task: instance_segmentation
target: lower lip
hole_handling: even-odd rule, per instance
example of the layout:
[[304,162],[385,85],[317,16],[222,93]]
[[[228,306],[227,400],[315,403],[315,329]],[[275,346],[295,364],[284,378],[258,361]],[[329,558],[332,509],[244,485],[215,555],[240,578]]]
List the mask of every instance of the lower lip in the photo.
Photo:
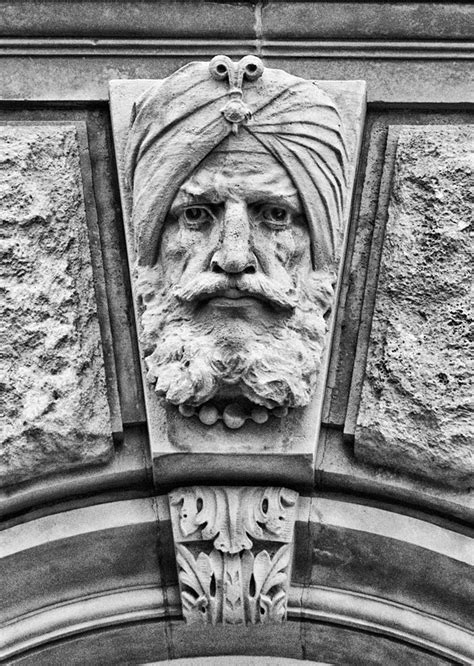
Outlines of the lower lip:
[[215,307],[226,308],[242,308],[252,306],[259,303],[258,299],[253,298],[249,297],[233,298],[223,297],[216,297],[209,300],[208,304]]

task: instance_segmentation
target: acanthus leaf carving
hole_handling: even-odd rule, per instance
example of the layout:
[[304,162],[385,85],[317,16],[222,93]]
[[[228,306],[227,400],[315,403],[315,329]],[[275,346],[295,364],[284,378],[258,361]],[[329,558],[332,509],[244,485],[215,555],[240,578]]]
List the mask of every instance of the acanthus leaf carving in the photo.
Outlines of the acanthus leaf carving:
[[[280,622],[286,618],[287,594],[290,578],[293,533],[296,510],[297,492],[282,488],[218,487],[191,487],[173,491],[169,496],[183,611],[187,623],[232,624]],[[212,541],[212,551],[208,553],[203,543]]]
[[201,622],[207,624],[216,624],[220,613],[220,597],[217,593],[216,582],[217,578],[221,576],[222,564],[219,554],[213,551],[210,555],[200,552],[196,560],[187,547],[176,543],[176,556],[178,568],[180,572],[181,597],[183,609],[183,613],[190,623]]

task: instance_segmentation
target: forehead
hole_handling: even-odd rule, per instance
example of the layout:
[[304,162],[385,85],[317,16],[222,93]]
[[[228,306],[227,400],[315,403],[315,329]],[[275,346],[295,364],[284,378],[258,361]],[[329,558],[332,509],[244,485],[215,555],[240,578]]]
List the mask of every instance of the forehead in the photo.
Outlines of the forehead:
[[276,195],[293,200],[298,199],[298,194],[293,182],[284,167],[271,155],[253,144],[247,145],[245,141],[239,142],[237,137],[224,145],[217,148],[206,157],[192,174],[181,185],[179,193],[185,196],[197,196],[204,194],[215,196],[241,195],[245,198],[258,198],[264,196],[269,197]]

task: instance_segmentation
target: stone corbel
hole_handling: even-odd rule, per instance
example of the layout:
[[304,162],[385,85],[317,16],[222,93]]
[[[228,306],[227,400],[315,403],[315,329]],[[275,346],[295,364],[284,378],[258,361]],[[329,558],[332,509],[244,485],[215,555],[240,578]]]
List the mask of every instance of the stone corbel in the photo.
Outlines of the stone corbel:
[[264,487],[194,487],[176,489],[169,494],[169,499],[183,614],[186,623],[219,624],[249,624],[278,623],[286,619],[287,603],[291,569],[294,527],[297,506],[298,492],[284,488]]

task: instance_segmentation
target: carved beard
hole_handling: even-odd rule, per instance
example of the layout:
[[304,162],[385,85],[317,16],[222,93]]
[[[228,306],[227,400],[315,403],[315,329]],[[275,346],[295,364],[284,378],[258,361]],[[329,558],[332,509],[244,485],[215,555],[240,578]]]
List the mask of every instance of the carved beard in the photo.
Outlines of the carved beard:
[[227,315],[222,311],[216,316],[211,316],[208,308],[200,306],[196,296],[212,292],[210,285],[219,278],[205,275],[192,286],[179,287],[173,290],[165,287],[160,267],[148,268],[138,267],[138,294],[141,305],[142,341],[144,348],[149,381],[155,384],[156,393],[172,404],[200,405],[215,397],[244,396],[254,403],[271,409],[275,407],[300,407],[308,404],[315,386],[325,342],[328,317],[334,296],[334,275],[328,272],[313,273],[307,283],[292,288],[291,293],[279,294],[267,279],[251,276],[243,286],[248,293],[266,294],[277,309],[262,306],[262,315],[250,316],[240,309],[237,316]]

